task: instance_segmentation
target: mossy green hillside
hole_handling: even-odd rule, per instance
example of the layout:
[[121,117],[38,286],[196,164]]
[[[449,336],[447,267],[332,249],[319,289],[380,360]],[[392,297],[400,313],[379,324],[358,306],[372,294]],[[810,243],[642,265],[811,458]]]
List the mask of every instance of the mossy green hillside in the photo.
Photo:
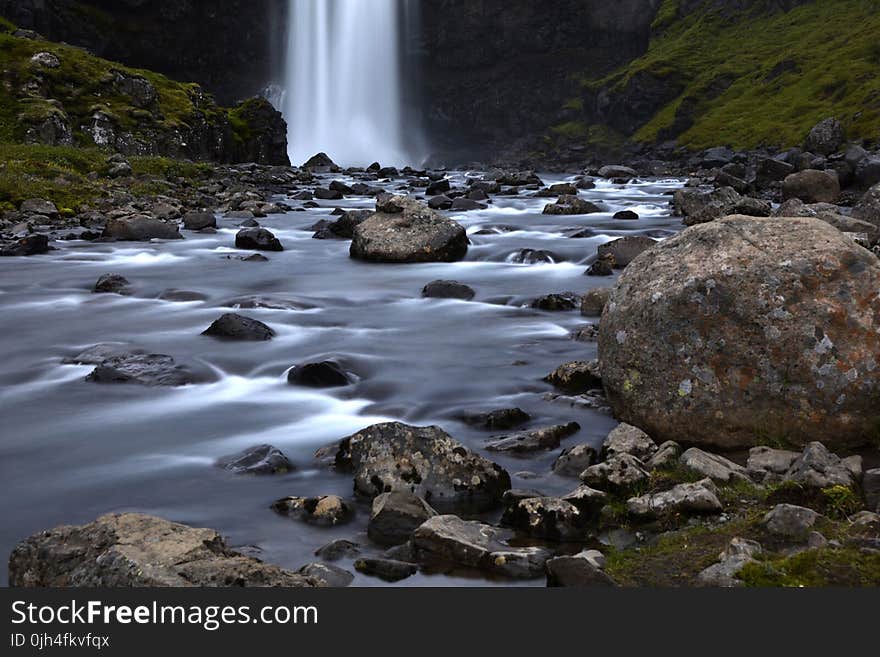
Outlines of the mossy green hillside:
[[[196,84],[179,82],[151,71],[132,68],[94,56],[81,48],[42,40],[17,37],[10,32],[15,28],[4,22],[0,29],[0,142],[13,143],[40,141],[34,134],[34,128],[54,115],[70,126],[74,145],[88,147],[95,145],[91,131],[87,129],[97,111],[107,116],[118,132],[130,134],[145,146],[140,151],[157,148],[159,153],[174,148],[175,140],[189,156],[206,157],[214,153],[190,153],[187,148],[209,150],[225,134],[240,145],[254,135],[254,128],[248,123],[249,111],[254,100],[230,109],[220,107]],[[147,80],[155,91],[155,99],[138,100],[121,80]],[[61,64],[57,68],[32,61],[33,55],[44,52],[53,54]],[[189,140],[187,136],[195,133],[202,138]]]
[[679,0],[664,0],[654,24],[654,32],[647,54],[604,79],[583,81],[589,95],[602,88],[619,94],[636,75],[668,80],[671,86],[679,86],[683,91],[644,122],[631,137],[640,142],[656,142],[669,136],[677,115],[686,114],[685,130],[677,136],[680,144],[696,150],[724,143],[742,149],[763,146],[787,147],[801,144],[810,128],[825,117],[836,116],[843,122],[851,139],[877,140],[880,135],[880,3],[875,0],[816,0],[782,13],[764,1],[753,2],[750,9],[735,11],[724,3],[710,2],[686,15],[679,14]]
[[[40,145],[0,144],[0,212],[17,208],[23,200],[34,198],[45,198],[53,202],[61,209],[78,211],[110,193],[114,188],[114,181],[107,177],[107,152],[96,148],[56,147]],[[131,192],[144,195],[160,193],[168,182],[183,178],[193,184],[205,179],[213,169],[210,165],[189,162],[160,157],[139,157],[129,157],[135,179],[126,187]]]

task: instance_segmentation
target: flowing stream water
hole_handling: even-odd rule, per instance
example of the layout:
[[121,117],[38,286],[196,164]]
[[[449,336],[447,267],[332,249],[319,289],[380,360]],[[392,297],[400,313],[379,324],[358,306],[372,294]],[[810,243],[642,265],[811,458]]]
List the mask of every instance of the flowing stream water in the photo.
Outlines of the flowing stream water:
[[337,161],[350,166],[366,166],[377,159],[384,165],[401,165],[415,160],[411,148],[414,135],[408,133],[403,114],[403,91],[400,52],[402,42],[401,25],[407,25],[405,6],[398,0],[293,0],[289,11],[288,42],[285,69],[283,111],[289,127],[289,148],[292,163],[301,164],[317,152],[327,152]]
[[[0,259],[0,329],[5,347],[0,373],[0,481],[4,482],[0,551],[5,556],[26,535],[58,525],[87,523],[102,513],[135,510],[194,525],[214,528],[267,561],[294,569],[314,560],[313,550],[335,538],[350,538],[362,543],[366,554],[378,554],[364,535],[369,508],[361,502],[353,523],[332,529],[317,528],[273,514],[268,505],[287,495],[352,494],[352,478],[316,464],[313,450],[378,421],[397,420],[419,425],[436,424],[481,453],[489,434],[462,423],[460,412],[518,406],[532,414],[534,427],[576,420],[583,429],[563,444],[600,443],[615,422],[603,413],[543,399],[550,387],[540,379],[563,362],[596,358],[596,344],[573,341],[569,333],[590,321],[576,312],[549,313],[528,308],[530,299],[548,293],[610,285],[612,279],[583,276],[597,245],[625,234],[672,235],[680,221],[669,216],[667,193],[682,183],[664,180],[617,185],[604,180],[582,197],[605,204],[610,212],[576,217],[542,216],[545,199],[497,196],[487,210],[451,215],[466,226],[473,242],[465,262],[444,264],[378,265],[350,260],[347,241],[315,241],[308,227],[329,215],[337,203],[259,220],[279,237],[287,249],[260,263],[231,259],[238,221],[221,217],[217,234],[186,233],[184,241],[145,243],[60,242],[49,256]],[[84,380],[91,368],[61,364],[63,359],[101,342],[124,342],[217,371],[218,381],[174,389],[88,383]],[[278,336],[269,343],[226,343],[199,335],[233,300],[244,295],[259,295],[310,306],[304,310],[260,309],[240,311],[273,326]],[[212,465],[217,457],[260,443],[276,444],[299,466],[295,473],[268,477],[234,476]],[[288,385],[285,374],[292,365],[330,356],[341,358],[361,379],[352,387],[318,392]],[[537,488],[548,494],[566,493],[578,484],[549,473],[558,450],[523,459],[487,453],[513,474],[531,470],[536,476],[513,475],[514,488]],[[421,299],[421,287],[434,279],[454,279],[471,285],[478,293],[473,302]],[[117,272],[131,280],[134,296],[96,295],[90,291],[100,274]],[[487,583],[479,577],[418,574],[401,585],[459,585]],[[512,264],[508,256],[522,248],[547,249],[561,256],[557,264]],[[200,292],[205,300],[180,303],[157,299],[169,288]],[[642,215],[639,221],[616,221],[611,213],[628,208]],[[373,198],[349,198],[346,208],[371,208]],[[595,236],[572,240],[570,231],[589,227]],[[379,581],[358,575],[355,585],[377,585]],[[487,227],[501,225],[505,232],[478,233]],[[544,176],[548,184],[564,180],[561,176]],[[452,174],[461,185],[465,173]]]

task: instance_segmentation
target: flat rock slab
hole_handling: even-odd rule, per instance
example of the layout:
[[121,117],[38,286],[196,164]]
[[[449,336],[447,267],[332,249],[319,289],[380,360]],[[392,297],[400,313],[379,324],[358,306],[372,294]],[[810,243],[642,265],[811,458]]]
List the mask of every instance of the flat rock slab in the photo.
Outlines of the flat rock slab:
[[264,563],[230,549],[218,533],[209,529],[197,529],[142,514],[104,515],[94,522],[83,526],[64,526],[36,534],[22,542],[13,550],[9,563],[9,578],[11,586],[31,588],[40,587],[108,588],[154,587],[312,587],[321,585],[317,580]]

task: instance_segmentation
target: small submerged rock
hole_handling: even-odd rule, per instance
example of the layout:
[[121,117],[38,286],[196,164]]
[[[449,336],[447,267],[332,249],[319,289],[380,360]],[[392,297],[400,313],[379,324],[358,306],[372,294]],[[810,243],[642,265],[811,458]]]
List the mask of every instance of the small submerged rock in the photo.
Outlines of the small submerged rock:
[[355,561],[355,569],[359,572],[366,575],[376,577],[390,583],[393,583],[404,580],[418,572],[418,565],[400,560],[375,558],[363,558]]
[[514,537],[513,532],[476,521],[466,521],[452,514],[431,517],[414,532],[412,542],[414,550],[420,562],[428,564],[447,563],[472,568],[507,577],[528,579],[541,576],[544,566],[551,553],[548,549],[535,547],[511,547],[510,542]]
[[314,554],[325,561],[337,561],[346,558],[355,556],[360,553],[360,544],[346,539],[337,539],[317,549]]
[[347,386],[353,383],[353,378],[343,367],[336,362],[329,360],[299,365],[290,370],[287,381],[293,385],[297,385],[314,388],[330,388]]
[[398,545],[408,541],[412,533],[428,519],[436,515],[436,511],[420,497],[408,491],[402,491],[398,490],[382,494],[374,498],[368,528],[368,535],[374,542],[385,545]]
[[137,349],[128,348],[121,345],[99,344],[85,350],[77,355],[64,360],[64,364],[94,365],[95,369],[86,377],[86,381],[105,384],[113,383],[176,387],[204,382],[210,378],[206,375],[197,374],[186,366],[177,364],[172,356],[161,354],[149,354]]
[[490,451],[503,452],[514,454],[523,454],[538,451],[553,449],[559,447],[561,440],[577,433],[581,428],[577,422],[571,422],[566,424],[519,432],[493,438],[486,445],[486,449]]
[[601,388],[602,384],[598,361],[575,361],[561,365],[542,380],[569,394],[580,394],[592,389]]
[[471,301],[476,295],[475,289],[456,281],[444,280],[438,280],[430,283],[425,286],[422,291],[422,298],[429,298],[456,299],[460,300]]
[[537,264],[554,264],[563,260],[560,256],[552,252],[545,250],[541,250],[526,248],[512,254],[507,258],[508,262],[515,264],[526,264],[530,265]]
[[267,325],[257,320],[233,313],[227,313],[222,316],[201,334],[220,339],[236,341],[269,341],[275,336],[275,332]]
[[571,311],[577,309],[579,302],[578,296],[571,292],[564,292],[545,295],[536,299],[530,304],[532,308],[547,311]]
[[126,295],[130,294],[130,282],[124,276],[117,274],[105,274],[99,278],[93,288],[93,292],[100,294],[104,293],[109,294]]
[[299,573],[314,580],[321,582],[323,586],[333,588],[344,588],[349,586],[354,580],[354,575],[348,571],[333,565],[322,563],[312,563],[306,565],[299,569]]
[[489,430],[507,430],[515,428],[524,424],[531,420],[531,416],[520,408],[510,408],[506,409],[499,409],[487,412],[469,413],[464,415],[463,420],[469,425]]
[[216,465],[221,468],[235,474],[244,474],[267,475],[284,474],[295,470],[293,463],[277,448],[271,445],[264,444],[248,448],[238,453],[222,457],[217,460]]
[[334,526],[348,523],[354,516],[354,508],[346,501],[335,495],[314,497],[289,497],[280,499],[273,503],[271,508],[281,515],[292,517],[313,525],[328,526]]
[[546,205],[543,211],[544,215],[562,215],[566,216],[577,215],[582,215],[603,212],[603,209],[591,202],[574,195],[561,195],[556,203]]

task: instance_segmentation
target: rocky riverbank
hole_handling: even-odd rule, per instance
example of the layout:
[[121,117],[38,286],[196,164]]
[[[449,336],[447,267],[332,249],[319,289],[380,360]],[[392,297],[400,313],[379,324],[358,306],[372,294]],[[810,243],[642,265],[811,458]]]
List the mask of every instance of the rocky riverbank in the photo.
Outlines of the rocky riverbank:
[[[290,457],[265,443],[217,460],[228,473],[280,480],[299,470],[323,472],[345,481],[349,494],[315,488],[285,495],[261,512],[334,535],[299,572],[268,566],[227,546],[216,534],[141,515],[105,516],[88,525],[50,529],[20,543],[11,556],[9,576],[12,585],[348,585],[356,576],[401,583],[419,573],[448,573],[504,582],[542,581],[552,586],[877,585],[880,581],[880,520],[878,504],[877,374],[880,262],[869,249],[877,245],[877,185],[866,188],[876,156],[846,144],[829,121],[808,136],[812,151],[793,151],[776,158],[717,149],[694,156],[694,179],[669,198],[688,228],[679,235],[631,236],[603,242],[583,263],[592,280],[606,276],[611,286],[580,293],[552,291],[525,301],[528,312],[582,315],[601,320],[579,328],[573,338],[598,345],[598,362],[573,360],[546,374],[544,402],[611,413],[623,421],[599,443],[570,441],[583,427],[573,420],[537,426],[521,407],[493,408],[461,417],[484,437],[480,446],[466,445],[442,427],[390,422],[371,424],[319,450],[310,464]],[[350,259],[380,268],[453,263],[467,257],[481,231],[503,235],[504,226],[466,232],[463,218],[516,196],[542,204],[545,217],[585,222],[568,236],[572,243],[589,235],[589,218],[609,214],[606,201],[581,196],[592,187],[622,188],[643,175],[633,168],[609,164],[548,185],[532,171],[497,170],[463,176],[446,172],[376,166],[343,170],[321,153],[300,167],[206,165],[180,174],[136,172],[143,164],[117,155],[101,161],[100,186],[76,208],[61,208],[49,198],[28,198],[3,214],[3,255],[38,257],[66,240],[103,245],[197,240],[239,223],[226,258],[266,263],[291,247],[260,222],[336,203],[340,208],[313,226],[315,249],[328,240],[348,243]],[[90,368],[87,383],[173,388],[214,380],[218,372],[160,354],[98,344],[68,360]],[[246,309],[271,308],[278,300],[253,298],[235,303],[204,330],[203,339],[243,345],[275,341],[288,327],[257,320]],[[285,374],[290,386],[343,391],[369,375],[365,363],[326,358],[298,363]],[[479,292],[460,281],[440,280],[426,284],[422,295],[469,304]],[[95,294],[128,295],[136,282],[110,271],[95,283]],[[525,248],[511,263],[556,263],[558,254]],[[355,517],[368,517],[366,536],[344,533]],[[619,226],[641,221],[636,211],[614,212]]]

